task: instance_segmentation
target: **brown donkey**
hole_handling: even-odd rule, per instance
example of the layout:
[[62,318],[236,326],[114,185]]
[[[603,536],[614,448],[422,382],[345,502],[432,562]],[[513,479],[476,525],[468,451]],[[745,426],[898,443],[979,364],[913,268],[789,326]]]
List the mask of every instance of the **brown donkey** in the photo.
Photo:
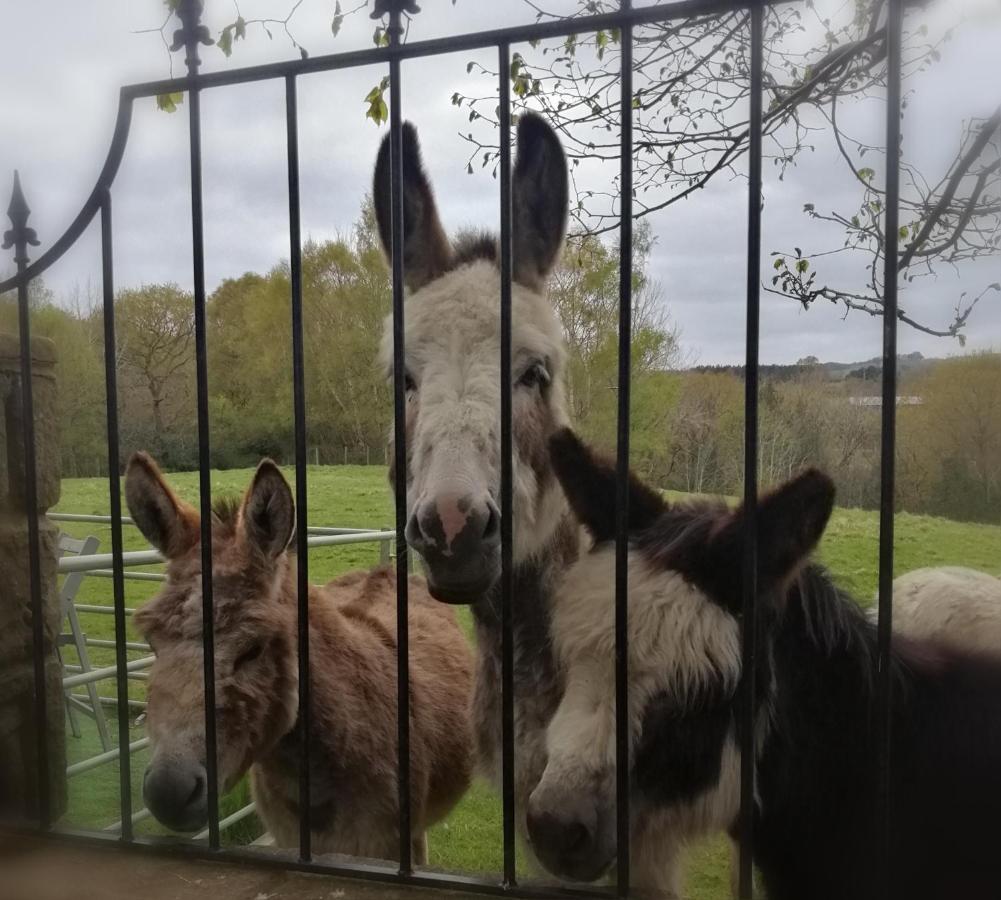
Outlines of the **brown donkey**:
[[[297,616],[294,557],[287,550],[294,528],[294,505],[289,486],[273,461],[260,465],[242,502],[216,506],[213,518],[213,578],[219,790],[229,790],[249,769],[260,818],[281,848],[298,843]],[[311,673],[311,821],[314,851],[386,859],[398,859],[395,575],[388,569],[347,574],[322,587],[310,587],[309,626]],[[150,457],[139,453],[130,461],[126,479],[127,502],[139,530],[167,557],[167,581],[162,591],[136,614],[135,621],[156,652],[149,683],[147,726],[154,755],[144,777],[144,800],[159,822],[180,831],[204,827],[207,815],[205,762],[200,533],[198,512],[175,496]],[[469,785],[472,757],[469,712],[472,677],[471,651],[449,608],[432,601],[422,580],[410,584],[411,758],[414,861],[426,862],[425,829],[448,814]]]

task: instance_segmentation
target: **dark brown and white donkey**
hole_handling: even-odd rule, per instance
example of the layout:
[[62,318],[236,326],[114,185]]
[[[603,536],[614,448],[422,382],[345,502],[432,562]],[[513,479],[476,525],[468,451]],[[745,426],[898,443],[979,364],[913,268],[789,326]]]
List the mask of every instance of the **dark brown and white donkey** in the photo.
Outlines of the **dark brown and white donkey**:
[[[997,851],[1001,813],[1001,661],[944,635],[922,640],[896,635],[889,665],[892,673],[890,787],[892,829],[888,849],[888,890],[879,889],[878,870],[881,829],[877,819],[877,628],[811,557],[833,509],[834,485],[821,471],[808,470],[760,499],[756,510],[760,623],[757,682],[753,855],[770,900],[997,900],[1001,895],[1001,855]],[[630,495],[629,628],[633,795],[637,811],[674,821],[671,841],[734,828],[738,817],[740,754],[736,734],[741,676],[741,563],[746,511],[704,500],[669,505],[658,493],[634,479]],[[574,564],[553,602],[555,649],[568,683],[550,730],[551,759],[529,803],[529,829],[541,860],[556,874],[595,878],[616,859],[613,640],[615,467],[596,457],[568,430],[553,437],[554,464],[569,500],[593,537],[593,546]],[[948,606],[954,585],[939,598]]]
[[[475,737],[480,764],[495,781],[499,781],[501,734],[501,657],[499,492],[500,488],[500,282],[496,240],[488,235],[468,236],[452,244],[442,227],[413,126],[407,123],[403,133],[404,256],[407,299],[405,308],[408,541],[422,556],[431,593],[440,600],[472,606],[478,649],[474,707]],[[545,733],[564,690],[551,648],[550,599],[567,566],[578,556],[579,529],[552,471],[547,438],[568,421],[564,391],[565,344],[561,325],[546,295],[547,279],[561,252],[568,213],[568,170],[560,141],[543,119],[531,113],[519,118],[513,178],[512,395],[514,448],[513,477],[516,800],[523,833],[527,800],[546,766]],[[662,894],[676,888],[673,861],[665,859],[655,823],[639,818],[635,828],[636,881]],[[384,249],[391,250],[390,158],[388,140],[379,151],[374,180],[375,207]],[[392,370],[391,321],[386,324],[383,357],[387,369]]]
[[[219,789],[228,790],[249,770],[260,817],[280,848],[298,846],[299,775],[296,561],[287,550],[295,526],[291,489],[273,462],[263,462],[242,502],[217,505],[213,518],[213,566]],[[315,852],[390,859],[398,857],[396,714],[396,585],[392,570],[345,574],[324,587],[309,587],[309,621],[311,693],[311,820]],[[206,820],[200,521],[198,513],[173,493],[150,458],[140,453],[129,463],[125,496],[138,528],[167,558],[167,581],[160,593],[136,613],[135,621],[157,655],[150,677],[146,723],[154,754],[144,777],[143,796],[157,820],[177,830],[198,830]],[[468,708],[472,677],[471,652],[451,610],[431,600],[420,578],[410,584],[412,842],[415,862],[426,862],[425,829],[448,814],[467,788],[473,760]]]

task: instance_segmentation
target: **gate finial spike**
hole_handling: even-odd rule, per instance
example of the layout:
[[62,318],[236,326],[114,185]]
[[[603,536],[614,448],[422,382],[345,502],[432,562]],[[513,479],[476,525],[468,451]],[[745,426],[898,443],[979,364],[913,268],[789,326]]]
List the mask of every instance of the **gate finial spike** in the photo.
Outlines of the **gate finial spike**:
[[199,44],[209,46],[215,43],[211,36],[208,27],[200,22],[204,6],[203,0],[178,0],[175,13],[181,22],[181,27],[174,31],[170,52],[175,52],[182,48],[186,49],[186,62],[189,76],[197,75],[197,68],[201,62],[197,52]]
[[31,211],[24,196],[18,171],[15,169],[11,198],[7,212],[12,227],[5,232],[3,238],[2,249],[15,248],[15,263],[27,263],[27,245],[38,246],[39,242],[35,230],[26,226]]
[[371,14],[371,19],[380,19],[384,16],[393,14],[394,12],[403,13],[410,15],[415,15],[422,11],[414,0],[375,0],[374,4],[374,8]]

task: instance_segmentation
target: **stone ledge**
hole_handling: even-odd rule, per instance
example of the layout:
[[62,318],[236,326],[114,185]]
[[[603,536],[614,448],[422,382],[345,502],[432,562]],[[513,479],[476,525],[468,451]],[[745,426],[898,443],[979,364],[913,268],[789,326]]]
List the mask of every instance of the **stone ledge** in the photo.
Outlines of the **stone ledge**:
[[[18,336],[4,332],[0,332],[0,369],[20,368],[20,344]],[[40,336],[31,336],[31,355],[32,361],[46,368],[54,366],[57,356],[55,343],[50,339]]]
[[0,867],[3,883],[0,894],[6,900],[136,900],[137,896],[147,900],[422,900],[435,897],[468,898],[482,895],[423,888],[396,887],[329,876],[256,868],[251,864],[199,861],[133,850],[75,845],[58,840],[11,835],[0,830]]

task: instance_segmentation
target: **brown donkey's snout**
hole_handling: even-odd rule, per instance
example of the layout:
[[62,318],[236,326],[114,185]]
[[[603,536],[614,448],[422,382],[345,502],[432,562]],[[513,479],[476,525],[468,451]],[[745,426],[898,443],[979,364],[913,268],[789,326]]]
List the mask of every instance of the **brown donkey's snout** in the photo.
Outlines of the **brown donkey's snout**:
[[207,819],[207,780],[205,768],[196,762],[174,760],[170,762],[153,763],[146,770],[143,783],[143,797],[146,805],[160,823],[175,831],[186,832],[195,831],[205,826]]
[[434,596],[447,602],[468,603],[490,588],[497,576],[500,545],[500,511],[490,496],[459,495],[445,494],[418,502],[405,531],[408,544],[422,556],[426,565],[429,587]]

